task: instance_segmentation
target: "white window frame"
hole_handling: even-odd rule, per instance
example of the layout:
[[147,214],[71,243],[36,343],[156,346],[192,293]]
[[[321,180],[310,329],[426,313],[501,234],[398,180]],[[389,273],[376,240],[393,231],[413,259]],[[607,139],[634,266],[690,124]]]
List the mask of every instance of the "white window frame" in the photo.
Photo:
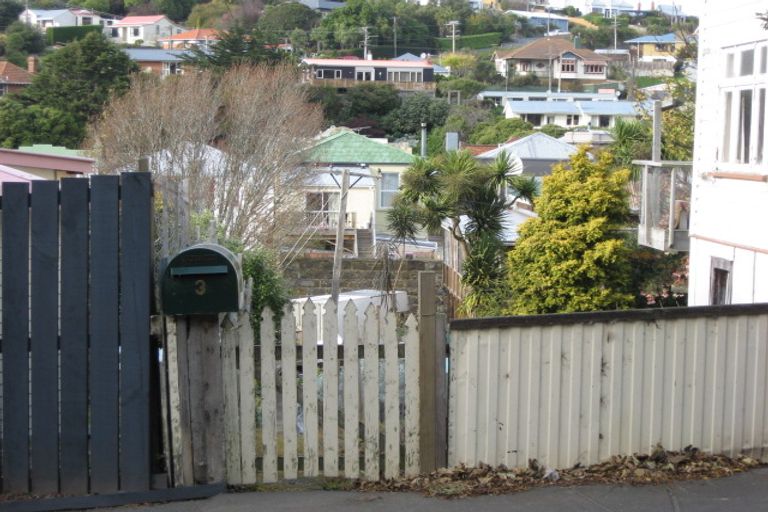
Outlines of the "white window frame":
[[173,75],[179,75],[183,74],[183,68],[181,62],[163,62],[162,67],[161,76],[165,77]]
[[[380,209],[390,209],[394,200],[395,195],[399,192],[400,184],[400,173],[392,171],[381,171],[381,178],[379,188],[379,196],[378,200]],[[385,183],[385,176],[394,176],[397,180],[397,186],[393,189],[384,187]]]
[[[320,80],[337,79],[342,79],[342,71],[339,69],[333,69],[321,68],[315,70],[315,77]],[[329,71],[333,71],[333,78],[327,77],[324,76],[326,72],[331,72]]]
[[578,126],[579,124],[580,119],[580,115],[568,114],[566,117],[566,125],[569,126]]
[[[746,172],[763,172],[768,159],[768,130],[766,116],[768,112],[768,82],[765,75],[768,71],[768,39],[756,43],[752,43],[725,48],[723,55],[723,76],[719,83],[718,108],[722,134],[718,143],[717,160],[718,170]],[[742,99],[746,93],[751,93],[751,106],[749,112],[749,127],[743,124]],[[751,74],[742,74],[743,56],[749,51],[753,52]],[[748,132],[748,139],[742,136]],[[743,153],[748,149],[748,154]]]

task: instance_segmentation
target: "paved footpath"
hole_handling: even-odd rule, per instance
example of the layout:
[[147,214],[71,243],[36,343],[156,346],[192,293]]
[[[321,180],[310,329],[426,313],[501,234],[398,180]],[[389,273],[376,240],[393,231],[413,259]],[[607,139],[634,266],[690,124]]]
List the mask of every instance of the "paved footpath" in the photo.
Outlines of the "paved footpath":
[[528,512],[559,511],[638,512],[642,511],[665,512],[703,512],[768,511],[768,468],[760,468],[747,473],[723,479],[683,482],[666,485],[636,487],[599,485],[566,488],[562,487],[543,488],[515,494],[499,496],[487,496],[449,500],[438,498],[429,498],[413,493],[374,493],[331,491],[267,492],[224,494],[204,500],[100,510],[118,512],[122,510],[156,512],[304,512],[345,511],[378,512],[503,512],[523,511]]

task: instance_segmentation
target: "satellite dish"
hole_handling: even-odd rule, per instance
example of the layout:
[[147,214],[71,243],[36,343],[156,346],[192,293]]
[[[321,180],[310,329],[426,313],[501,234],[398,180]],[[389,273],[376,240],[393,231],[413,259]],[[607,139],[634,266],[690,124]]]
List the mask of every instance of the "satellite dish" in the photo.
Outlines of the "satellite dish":
[[421,60],[422,59],[426,59],[427,57],[427,53],[422,52],[420,55]]

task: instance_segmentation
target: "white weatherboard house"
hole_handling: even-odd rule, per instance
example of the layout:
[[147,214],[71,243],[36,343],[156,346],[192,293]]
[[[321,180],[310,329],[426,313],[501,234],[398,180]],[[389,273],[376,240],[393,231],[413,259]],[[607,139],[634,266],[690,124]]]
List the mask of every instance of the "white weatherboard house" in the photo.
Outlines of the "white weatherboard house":
[[155,46],[159,38],[165,38],[182,33],[185,29],[169,20],[165,15],[153,15],[151,16],[128,16],[114,23],[112,34],[112,40],[118,43],[133,44],[141,44],[147,46]]
[[768,84],[768,32],[754,13],[766,10],[764,2],[745,0],[705,0],[699,32],[699,51],[690,235],[689,305],[768,302],[768,154],[766,146],[766,107]]

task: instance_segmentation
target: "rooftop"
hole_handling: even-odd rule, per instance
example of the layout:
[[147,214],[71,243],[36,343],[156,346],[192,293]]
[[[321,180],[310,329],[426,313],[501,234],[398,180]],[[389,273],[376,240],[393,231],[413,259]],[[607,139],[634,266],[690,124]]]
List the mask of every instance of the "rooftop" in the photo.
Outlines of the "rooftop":
[[683,41],[674,33],[668,33],[661,35],[648,35],[624,41],[625,43],[632,44],[669,44]]
[[479,159],[495,159],[503,151],[509,154],[514,154],[524,161],[525,166],[525,160],[567,160],[578,150],[575,146],[559,140],[541,132],[538,132],[504,144],[494,149],[478,155]]
[[31,146],[21,146],[17,149],[23,152],[67,157],[86,158],[81,150],[70,149],[62,146],[55,146],[48,144],[35,144]]
[[412,163],[414,159],[412,155],[395,147],[371,139],[348,130],[342,130],[317,142],[310,150],[307,160],[312,162],[332,164],[381,164],[408,165]]
[[196,40],[219,39],[219,31],[215,29],[194,29],[167,37],[159,38],[158,41],[179,41]]
[[69,12],[69,9],[29,9],[30,13],[35,15],[36,18],[41,19],[51,19],[61,15],[65,13]]
[[633,116],[643,114],[643,108],[640,104],[630,101],[563,101],[559,102],[553,101],[515,101],[507,100],[504,108],[516,114],[570,114],[574,115],[587,114],[592,116],[597,115],[610,115]]
[[369,60],[357,58],[331,59],[317,58],[307,58],[302,60],[302,63],[312,66],[322,65],[327,66],[340,66],[344,67],[353,66],[377,66],[398,67],[409,68],[407,67],[420,68],[433,68],[432,64],[425,60],[413,61],[389,60]]
[[158,22],[166,17],[163,15],[153,15],[149,16],[128,16],[114,23],[114,27],[125,26],[146,25],[150,25]]
[[142,62],[179,62],[183,61],[183,56],[190,54],[190,50],[159,49],[161,48],[123,48],[123,50],[132,60]]
[[551,37],[537,39],[526,45],[509,52],[497,52],[497,58],[512,59],[538,59],[559,58],[564,52],[569,52],[583,59],[598,62],[606,62],[605,58],[589,49],[583,48],[576,48],[572,42],[563,38]]
[[0,83],[8,84],[23,85],[31,84],[33,76],[26,70],[10,62],[4,60],[0,60]]

